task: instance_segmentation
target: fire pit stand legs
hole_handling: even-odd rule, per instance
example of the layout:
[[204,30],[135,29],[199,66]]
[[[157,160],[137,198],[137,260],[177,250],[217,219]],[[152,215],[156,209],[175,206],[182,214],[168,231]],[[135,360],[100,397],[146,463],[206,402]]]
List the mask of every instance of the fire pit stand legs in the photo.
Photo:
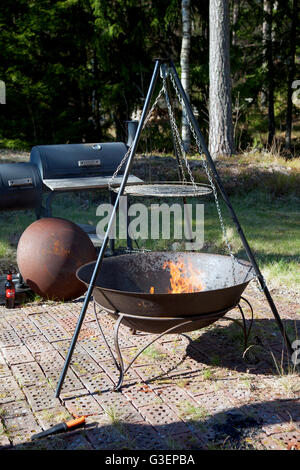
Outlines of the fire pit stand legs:
[[242,328],[244,337],[244,348],[243,355],[244,357],[246,353],[248,348],[248,342],[252,327],[253,323],[253,310],[252,306],[249,301],[245,298],[241,296],[240,299],[247,303],[250,309],[251,314],[250,323],[248,329],[247,326],[245,316],[242,308],[240,302],[239,302],[237,306],[240,312],[242,319],[242,324],[240,321],[230,317],[224,316],[223,318],[227,320],[233,321],[236,324]]
[[[124,314],[117,311],[109,311],[110,315],[116,316],[117,320],[115,324],[113,341],[114,339],[115,355],[113,352],[106,338],[97,315],[97,306],[103,308],[94,301],[94,311],[96,319],[101,335],[106,346],[120,375],[118,380],[113,389],[115,391],[120,391],[123,384],[124,378],[126,373],[143,351],[166,334],[170,334],[183,327],[192,324],[199,319],[208,320],[215,320],[224,319],[233,321],[242,328],[244,336],[244,356],[248,347],[248,341],[253,322],[253,309],[249,301],[243,297],[241,297],[239,303],[231,308],[238,307],[242,317],[242,323],[236,319],[224,316],[224,310],[210,314],[183,318],[177,317],[151,317],[151,320],[160,321],[172,320],[176,321],[176,325],[169,328],[164,331],[157,336],[140,349],[132,359],[127,366],[125,366],[119,343],[119,331],[121,323],[125,319],[145,319],[149,320],[149,317]],[[248,328],[247,327],[245,316],[240,301],[243,300],[248,304],[251,312],[250,324]],[[189,339],[189,337],[182,333],[178,333],[185,337]],[[178,324],[178,320],[182,320],[183,321]]]

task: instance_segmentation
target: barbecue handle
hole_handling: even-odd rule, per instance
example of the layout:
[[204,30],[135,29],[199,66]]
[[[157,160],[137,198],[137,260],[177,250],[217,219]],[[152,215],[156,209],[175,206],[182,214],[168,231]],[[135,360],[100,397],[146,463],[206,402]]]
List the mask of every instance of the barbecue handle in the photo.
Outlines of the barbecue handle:
[[31,440],[36,440],[54,434],[67,431],[68,428],[66,423],[60,423],[46,430],[39,433],[35,434],[31,436]]

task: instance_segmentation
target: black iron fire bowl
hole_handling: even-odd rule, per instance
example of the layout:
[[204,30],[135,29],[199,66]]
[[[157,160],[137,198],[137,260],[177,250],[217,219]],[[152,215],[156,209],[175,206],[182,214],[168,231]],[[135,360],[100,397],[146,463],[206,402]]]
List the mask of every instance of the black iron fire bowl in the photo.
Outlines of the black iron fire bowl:
[[[193,252],[141,252],[107,258],[103,260],[100,272],[96,280],[93,294],[95,302],[116,319],[122,314],[123,318],[123,324],[135,330],[151,333],[163,333],[170,329],[170,333],[181,333],[199,329],[210,325],[226,314],[230,310],[237,306],[241,296],[247,285],[256,276],[250,262],[222,255]],[[166,265],[171,261],[175,263],[182,261],[197,272],[201,271],[201,279],[204,289],[198,292],[184,293],[170,293],[170,271]],[[95,261],[81,266],[77,272],[77,277],[88,286],[95,266]],[[154,288],[154,293],[150,293],[150,288]]]

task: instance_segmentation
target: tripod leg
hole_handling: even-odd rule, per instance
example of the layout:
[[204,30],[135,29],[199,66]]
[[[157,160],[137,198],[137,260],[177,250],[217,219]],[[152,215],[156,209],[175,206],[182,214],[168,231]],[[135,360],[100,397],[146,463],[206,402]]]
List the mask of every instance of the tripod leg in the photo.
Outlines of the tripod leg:
[[258,265],[237,217],[216,168],[205,142],[194,115],[190,104],[177,73],[174,65],[172,61],[170,61],[170,66],[172,74],[178,90],[182,99],[188,116],[191,122],[193,128],[200,143],[208,164],[213,173],[219,189],[228,208],[233,221],[236,227],[248,257],[254,269],[264,294],[267,300],[284,340],[289,354],[292,355],[294,351],[279,314],[269,291]]
[[156,61],[151,81],[145,102],[142,114],[127,163],[119,190],[116,199],[115,203],[108,225],[107,229],[95,266],[84,301],[71,343],[67,355],[65,362],[58,384],[55,396],[58,397],[73,354],[80,331],[86,312],[96,281],[104,256],[108,243],[110,234],[115,218],[119,203],[120,198],[123,194],[128,178],[133,160],[140,137],[145,120],[150,106],[150,102],[153,94],[160,68],[160,59],[156,60]]

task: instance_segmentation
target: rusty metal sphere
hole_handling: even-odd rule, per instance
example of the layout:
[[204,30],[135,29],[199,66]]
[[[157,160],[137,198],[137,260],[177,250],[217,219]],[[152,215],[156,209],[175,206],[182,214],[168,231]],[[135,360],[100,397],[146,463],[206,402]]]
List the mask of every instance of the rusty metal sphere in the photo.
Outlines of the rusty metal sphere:
[[95,260],[97,256],[95,248],[87,234],[77,225],[70,221],[60,218],[42,218],[31,224],[23,233],[19,241],[17,251],[17,261],[19,269],[26,283],[32,290],[43,298],[55,300],[69,300],[74,299],[82,295],[86,290],[86,286],[76,278],[76,270],[82,265],[88,262]]

